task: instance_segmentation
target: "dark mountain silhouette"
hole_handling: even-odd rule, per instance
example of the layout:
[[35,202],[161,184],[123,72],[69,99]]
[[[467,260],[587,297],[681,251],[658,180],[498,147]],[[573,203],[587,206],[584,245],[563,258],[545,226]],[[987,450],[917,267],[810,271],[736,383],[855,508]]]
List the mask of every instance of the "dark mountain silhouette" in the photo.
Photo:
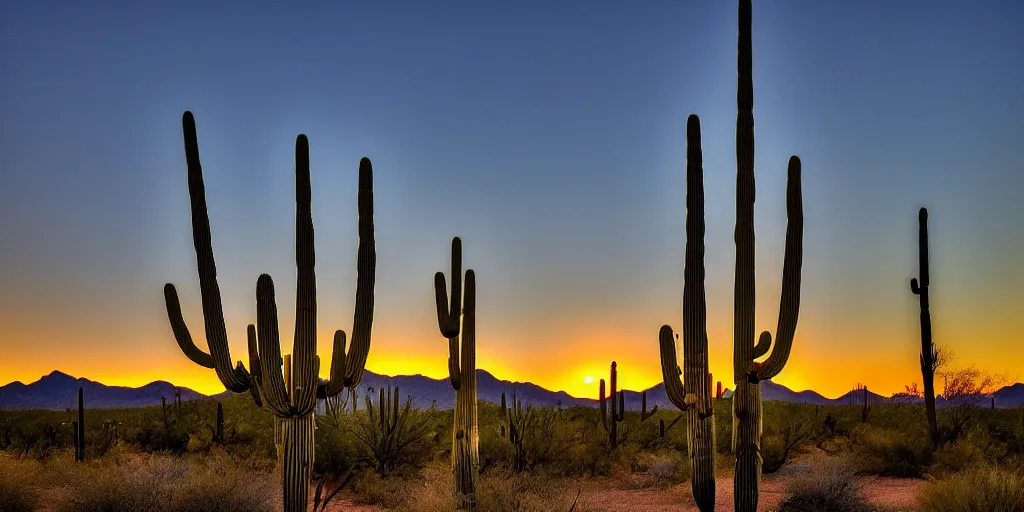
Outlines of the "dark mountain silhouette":
[[[86,404],[90,408],[127,407],[158,405],[162,396],[169,400],[173,399],[176,386],[166,381],[157,381],[138,388],[109,386],[83,378],[77,378],[55,371],[30,385],[16,382],[0,387],[0,409],[63,409],[76,407],[78,386],[84,387]],[[359,408],[363,408],[367,389],[379,390],[384,385],[398,386],[403,401],[411,395],[414,407],[425,408],[433,404],[440,409],[449,409],[454,406],[455,394],[446,379],[435,379],[420,375],[388,377],[367,370],[358,389]],[[514,394],[527,405],[566,408],[576,406],[597,407],[597,399],[574,397],[563,391],[551,391],[532,383],[500,380],[484,370],[478,370],[478,395],[480,400],[499,404],[503,391],[510,398]],[[853,404],[860,404],[863,396],[853,391],[831,400],[812,390],[794,391],[782,385],[769,381],[762,381],[762,396],[765,401],[780,401],[813,405],[850,405],[853,392]],[[1019,383],[1001,388],[995,393],[996,407],[1002,408],[1024,406],[1024,384]],[[674,409],[668,400],[662,383],[647,390],[647,406]],[[626,390],[624,396],[626,410],[637,410],[641,409],[641,392]],[[183,401],[207,398],[207,396],[187,388],[181,388]],[[896,400],[869,391],[870,403],[884,403]],[[990,397],[979,397],[971,401],[982,406],[991,405]],[[943,408],[952,404],[938,396],[936,405]],[[226,391],[211,397],[220,398],[233,394]],[[919,403],[920,399],[902,399],[903,403]]]
[[[156,381],[137,388],[117,386],[109,386],[83,378],[76,378],[59,371],[54,371],[35,382],[27,385],[19,381],[0,387],[0,409],[50,409],[59,410],[69,408],[77,408],[77,395],[79,386],[83,388],[86,408],[130,407],[161,404],[161,396],[173,401],[177,387],[166,381]],[[187,388],[181,388],[181,397],[183,401],[205,398],[202,394]]]

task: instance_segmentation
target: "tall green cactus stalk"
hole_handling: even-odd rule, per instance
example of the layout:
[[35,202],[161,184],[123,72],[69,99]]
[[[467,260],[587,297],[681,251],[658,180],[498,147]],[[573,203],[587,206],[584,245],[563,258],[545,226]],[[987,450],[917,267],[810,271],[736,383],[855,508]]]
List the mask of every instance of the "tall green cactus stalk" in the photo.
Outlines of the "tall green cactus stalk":
[[[214,369],[225,388],[235,393],[250,392],[258,407],[265,403],[281,424],[283,451],[283,512],[307,512],[309,481],[313,459],[316,399],[339,394],[344,388],[354,388],[361,380],[370,346],[376,258],[373,231],[372,165],[366,157],[360,161],[358,199],[359,238],[355,313],[352,340],[347,354],[345,332],[336,331],[329,381],[319,379],[320,360],[316,353],[316,290],[308,139],[303,135],[297,136],[295,153],[296,195],[296,258],[298,273],[293,360],[286,365],[282,359],[273,280],[269,275],[262,274],[257,281],[257,324],[247,328],[250,373],[240,360],[233,368],[216,271],[194,117],[186,111],[182,120],[192,218],[192,226],[209,354],[197,347],[183,318],[175,287],[169,283],[164,288],[168,317],[178,345],[187,357],[200,366]],[[292,377],[286,385],[284,371]]]
[[624,420],[624,393],[617,390],[617,363],[613,361],[610,368],[610,394],[606,396],[608,404],[606,406],[605,382],[602,378],[599,382],[599,400],[602,425],[608,434],[609,438],[609,444],[612,450],[616,449],[618,445],[618,433],[617,424]]
[[932,339],[929,287],[928,213],[926,208],[922,207],[919,211],[919,278],[912,278],[910,282],[910,288],[913,294],[919,296],[920,306],[920,319],[921,341],[920,367],[922,372],[925,404],[927,418],[933,449],[938,447],[940,440],[936,416],[934,377],[937,356]]
[[[763,331],[755,343],[755,265],[754,206],[755,196],[752,55],[752,17],[751,0],[740,0],[739,5],[739,26],[736,148],[737,152],[737,196],[735,238],[734,341],[733,447],[736,457],[734,480],[735,510],[739,512],[755,512],[757,508],[762,465],[760,446],[762,431],[762,406],[760,382],[775,377],[784,368],[791,350],[799,313],[802,256],[803,220],[800,159],[793,155],[788,166],[787,203],[788,223],[785,244],[780,310],[774,349],[770,332]],[[770,352],[770,356],[762,363],[754,360]]]
[[679,366],[677,360],[676,334],[669,325],[663,325],[659,334],[663,380],[668,400],[680,410],[686,412],[688,421],[687,437],[692,474],[691,484],[693,497],[699,509],[703,512],[714,510],[716,492],[714,467],[715,425],[711,395],[706,320],[706,303],[704,287],[704,236],[705,230],[702,155],[699,119],[692,114],[687,121],[687,149],[686,236],[683,299],[683,370]]
[[78,421],[74,422],[75,434],[75,462],[84,462],[85,458],[85,438],[84,433],[85,429],[84,416],[84,397],[83,388],[79,386],[78,393],[78,406],[77,411]]
[[647,391],[645,390],[641,392],[641,421],[645,421],[649,418],[655,415],[658,409],[658,405],[654,405],[652,409],[648,413],[647,406]]
[[[477,398],[475,323],[475,272],[471,269],[466,269],[463,291],[462,274],[462,244],[458,236],[452,239],[451,282],[451,296],[446,292],[446,281],[443,272],[436,272],[435,278],[436,307],[440,332],[449,342],[449,373],[451,385],[456,392],[456,402],[454,414],[452,460],[454,480],[456,510],[477,510],[477,487],[479,476],[479,442]],[[462,315],[460,328],[460,310]]]

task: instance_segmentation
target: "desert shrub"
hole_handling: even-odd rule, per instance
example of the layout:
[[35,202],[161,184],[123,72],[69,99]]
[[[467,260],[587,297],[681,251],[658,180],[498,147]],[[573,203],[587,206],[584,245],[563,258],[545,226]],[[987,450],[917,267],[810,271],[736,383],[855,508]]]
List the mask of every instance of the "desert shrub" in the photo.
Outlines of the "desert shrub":
[[942,476],[962,471],[974,467],[984,466],[986,462],[982,450],[970,443],[964,441],[960,441],[952,444],[940,446],[933,455],[933,463],[930,469],[930,473],[937,476]]
[[648,452],[641,452],[635,456],[634,472],[643,473],[647,478],[646,485],[661,487],[675,485],[689,480],[691,475],[691,467],[686,453],[673,450],[662,450],[654,453]]
[[75,476],[67,480],[70,484],[64,491],[58,512],[133,512],[140,511],[171,512],[273,512],[275,500],[265,490],[272,487],[269,474],[260,474],[239,467],[223,456],[207,456],[202,463],[189,459],[162,457],[133,458],[113,464],[83,466],[70,470]]
[[762,474],[769,474],[778,470],[787,462],[790,455],[793,451],[809,441],[812,434],[812,427],[809,421],[799,418],[797,411],[788,411],[777,416],[763,435],[761,450],[763,459]]
[[355,437],[348,433],[345,424],[349,419],[345,417],[337,418],[320,417],[316,419],[318,425],[315,441],[315,455],[312,476],[314,487],[312,495],[315,510],[323,510],[339,492],[349,485],[358,471],[368,468],[371,464]]
[[819,471],[794,480],[787,489],[789,494],[780,507],[779,512],[872,512],[877,510],[868,503],[854,483],[855,467],[845,463],[833,463]]
[[505,438],[500,435],[494,428],[480,429],[479,453],[481,474],[500,468],[508,469],[515,454],[513,445]]
[[852,448],[855,459],[862,470],[872,474],[901,477],[921,477],[924,469],[930,464],[932,455],[928,439],[920,436],[908,435],[897,431],[876,429],[868,425],[858,425],[852,433]]
[[570,489],[563,485],[561,480],[553,479],[542,472],[520,473],[502,472],[498,471],[481,480],[478,495],[478,511],[483,512],[537,512],[555,510],[569,510],[578,495],[578,489]]
[[1024,474],[1021,470],[1013,471],[991,468],[976,468],[927,484],[918,494],[919,509],[923,512],[950,512],[975,511],[998,512],[1024,512]]
[[[363,445],[366,457],[373,462],[374,467],[380,475],[386,476],[401,466],[419,469],[433,456],[433,445],[430,434],[433,429],[428,415],[431,411],[421,411],[412,409],[412,398],[407,399],[404,408],[398,409],[397,391],[393,402],[385,402],[385,408],[378,403],[370,411],[372,415],[364,411],[353,416],[350,431]],[[394,403],[394,410],[386,406]],[[387,396],[390,400],[390,389]]]
[[0,458],[0,509],[6,512],[33,512],[37,510],[41,491],[38,487],[38,477],[41,469],[36,461],[17,461],[12,459]]

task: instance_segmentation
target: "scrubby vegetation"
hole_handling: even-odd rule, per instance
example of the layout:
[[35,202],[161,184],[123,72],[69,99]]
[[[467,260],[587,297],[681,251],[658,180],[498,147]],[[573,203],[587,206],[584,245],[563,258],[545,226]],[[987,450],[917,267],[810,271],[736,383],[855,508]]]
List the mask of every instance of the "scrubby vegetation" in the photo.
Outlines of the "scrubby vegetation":
[[[0,414],[0,500],[7,510],[35,510],[62,502],[62,510],[273,510],[279,504],[278,461],[274,445],[272,416],[243,394],[223,400],[224,438],[215,441],[216,403],[211,401],[183,402],[165,424],[163,407],[90,410],[86,430],[86,463],[73,463],[72,411],[6,411]],[[974,407],[959,439],[932,451],[924,407],[916,405],[875,404],[866,424],[859,406],[818,406],[765,402],[764,472],[783,471],[794,459],[813,452],[842,464],[829,471],[811,471],[818,480],[798,480],[784,510],[805,510],[822,500],[842,501],[855,508],[826,508],[830,510],[862,510],[852,475],[924,478],[930,480],[921,495],[921,510],[1012,510],[1024,491],[1024,476],[1012,470],[1024,464],[1024,410]],[[594,482],[622,489],[688,489],[691,469],[687,456],[685,417],[661,436],[659,423],[670,424],[680,413],[662,409],[642,420],[640,411],[626,411],[619,425],[618,447],[612,451],[597,408],[530,408],[536,417],[522,433],[521,454],[507,435],[508,419],[498,404],[479,403],[481,473],[479,510],[567,510],[576,502],[575,512],[587,509]],[[320,507],[338,500],[400,510],[450,510],[452,411],[406,408],[403,400],[389,434],[383,431],[377,406],[372,421],[363,405],[358,411],[318,416],[313,490]],[[716,471],[726,479],[734,463],[730,442],[730,400],[714,400],[717,430]],[[110,424],[119,427],[116,443],[109,437]]]

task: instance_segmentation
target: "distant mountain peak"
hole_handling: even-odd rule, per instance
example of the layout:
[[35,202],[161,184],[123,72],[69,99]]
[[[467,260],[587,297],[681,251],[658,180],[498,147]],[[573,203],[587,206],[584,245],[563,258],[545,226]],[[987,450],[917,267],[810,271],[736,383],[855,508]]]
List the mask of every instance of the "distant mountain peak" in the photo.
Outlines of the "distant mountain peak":
[[65,373],[58,370],[54,370],[46,375],[41,377],[39,381],[48,380],[69,380],[74,381],[79,380],[71,375]]

